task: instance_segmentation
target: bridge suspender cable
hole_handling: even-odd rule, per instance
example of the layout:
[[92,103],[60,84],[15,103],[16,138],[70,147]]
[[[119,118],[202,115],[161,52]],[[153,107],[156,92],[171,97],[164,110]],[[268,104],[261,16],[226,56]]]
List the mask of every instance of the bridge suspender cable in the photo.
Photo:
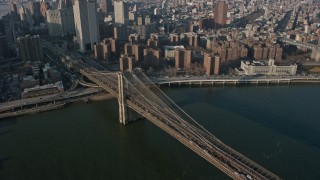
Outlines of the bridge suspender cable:
[[182,112],[191,120],[196,124],[203,130],[209,134],[216,139],[218,139],[213,135],[201,125],[188,114],[181,108],[175,103],[164,93],[162,93],[164,92],[159,89],[161,88],[158,88],[159,87],[155,85],[154,82],[151,81],[146,75],[141,73],[143,77],[147,79],[146,80],[150,81],[148,82],[150,83],[157,88],[158,91],[164,95],[170,102]]

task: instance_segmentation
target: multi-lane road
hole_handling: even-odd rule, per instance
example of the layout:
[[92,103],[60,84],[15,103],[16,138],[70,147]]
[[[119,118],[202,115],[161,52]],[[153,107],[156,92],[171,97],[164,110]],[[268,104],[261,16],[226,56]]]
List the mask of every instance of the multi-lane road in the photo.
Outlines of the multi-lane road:
[[165,84],[191,84],[212,83],[236,83],[234,84],[241,83],[297,83],[301,82],[306,83],[310,82],[311,83],[320,83],[320,77],[316,76],[310,76],[305,75],[301,76],[192,76],[166,77],[151,77],[152,81],[156,84],[160,85]]

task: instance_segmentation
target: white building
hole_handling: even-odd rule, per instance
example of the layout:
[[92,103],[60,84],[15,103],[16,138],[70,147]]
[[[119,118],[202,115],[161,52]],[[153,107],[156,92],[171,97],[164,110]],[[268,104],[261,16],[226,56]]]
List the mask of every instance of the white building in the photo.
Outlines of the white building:
[[294,75],[296,74],[297,66],[296,64],[287,66],[278,66],[274,65],[274,61],[275,60],[271,59],[268,61],[255,61],[251,62],[247,61],[241,61],[241,68],[239,69],[236,68],[237,73],[241,75],[270,75],[274,76],[281,75]]
[[129,13],[128,12],[127,2],[125,2],[121,0],[115,0],[114,3],[114,13],[115,23],[122,24],[126,24],[126,23],[128,20]]
[[74,0],[73,10],[74,12],[74,18],[76,35],[77,39],[77,43],[79,44],[79,50],[82,52],[93,50],[94,41],[95,42],[99,42],[98,22],[97,15],[97,8],[96,1],[94,0]]

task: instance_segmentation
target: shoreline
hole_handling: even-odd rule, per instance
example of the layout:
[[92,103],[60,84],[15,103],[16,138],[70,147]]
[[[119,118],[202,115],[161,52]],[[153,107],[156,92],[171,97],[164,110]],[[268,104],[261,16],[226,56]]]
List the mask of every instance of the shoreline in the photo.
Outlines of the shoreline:
[[73,104],[82,102],[86,103],[91,102],[108,100],[114,98],[111,94],[107,93],[103,93],[105,94],[101,94],[93,95],[89,97],[80,98],[72,101],[66,102],[59,102],[52,104],[44,105],[29,109],[24,109],[12,112],[0,113],[0,121],[2,120],[6,120],[12,118],[22,116],[31,114],[35,114],[44,112],[51,111],[64,108],[65,106]]
[[[222,82],[203,82],[199,81],[190,83],[174,82],[168,82],[161,84],[159,82],[155,82],[154,86],[155,85],[159,87],[190,87],[194,88],[209,87],[242,87],[249,86],[253,87],[272,86],[279,86],[302,85],[320,85],[320,81],[315,81],[309,80],[311,81],[306,81],[274,82],[259,82],[261,83],[253,82],[246,83]],[[12,112],[0,113],[0,120],[4,120],[20,116],[39,113],[55,110],[63,108],[68,105],[81,102],[88,103],[92,102],[109,100],[115,98],[109,93],[102,93],[104,94],[99,93],[88,97],[83,97],[72,100],[73,101],[58,102],[54,104],[49,104],[29,109],[24,109]],[[152,85],[147,85],[151,88],[152,88]]]
[[[209,82],[191,82],[193,83],[187,82],[176,82],[164,83],[160,84],[158,83],[154,84],[155,86],[160,87],[225,87],[223,86],[232,87],[242,87],[249,86],[253,87],[260,86],[287,86],[306,85],[320,85],[320,81],[311,81],[307,82],[279,82],[281,83],[273,82],[268,82],[270,83],[264,82],[250,82],[246,83],[222,82],[213,82],[215,83]],[[149,87],[152,87],[154,85],[149,85]]]
[[194,86],[223,86],[227,85],[238,86],[244,86],[249,85],[247,86],[256,85],[262,85],[266,86],[273,85],[288,85],[311,84],[320,84],[320,79],[319,77],[297,78],[299,77],[291,78],[286,77],[278,78],[233,78],[235,77],[229,78],[213,78],[199,77],[195,78],[181,77],[176,77],[172,78],[159,78],[153,79],[154,86],[155,85],[159,87],[164,86],[187,86],[185,85]]

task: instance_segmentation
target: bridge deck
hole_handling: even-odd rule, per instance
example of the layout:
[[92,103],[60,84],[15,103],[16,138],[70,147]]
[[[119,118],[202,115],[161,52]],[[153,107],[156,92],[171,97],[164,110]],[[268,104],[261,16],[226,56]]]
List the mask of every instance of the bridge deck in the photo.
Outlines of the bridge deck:
[[[148,89],[141,84],[142,82],[127,80],[130,79],[135,79],[135,74],[126,79],[127,83],[124,88],[125,94],[127,94],[126,99],[126,105],[143,116],[151,122],[166,132],[189,148],[228,175],[234,179],[280,179],[280,178],[252,161],[223,143],[218,139],[212,135],[198,128],[184,120],[178,115],[168,106],[160,100]],[[117,76],[100,73],[96,73],[82,70],[81,73],[89,79],[110,93],[117,98],[119,97],[118,83]]]

